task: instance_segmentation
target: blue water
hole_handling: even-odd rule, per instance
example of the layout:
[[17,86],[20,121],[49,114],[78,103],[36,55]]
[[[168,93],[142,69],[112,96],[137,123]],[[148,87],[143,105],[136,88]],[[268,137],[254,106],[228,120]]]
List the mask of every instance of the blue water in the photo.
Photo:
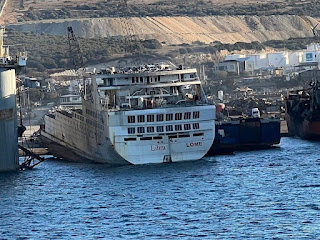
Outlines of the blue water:
[[239,152],[235,155],[206,158],[200,161],[181,163],[139,166],[110,167],[96,164],[72,163],[49,159],[31,171],[0,174],[0,239],[181,239],[320,239],[320,143],[304,141],[297,139],[283,138],[279,148],[248,152]]

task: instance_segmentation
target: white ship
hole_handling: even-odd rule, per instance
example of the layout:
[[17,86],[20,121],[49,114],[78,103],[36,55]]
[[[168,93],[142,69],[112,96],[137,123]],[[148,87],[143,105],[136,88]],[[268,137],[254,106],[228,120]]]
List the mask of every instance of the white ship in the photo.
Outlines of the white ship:
[[82,109],[70,109],[58,110],[44,117],[45,124],[41,132],[41,137],[48,147],[50,152],[55,156],[74,161],[87,160],[100,163],[121,164],[142,164],[199,160],[208,152],[214,140],[215,134],[215,106],[207,103],[196,69],[185,69],[181,67],[172,69],[167,65],[147,65],[143,67],[134,68],[102,70],[92,75],[91,83],[86,85],[82,101]]

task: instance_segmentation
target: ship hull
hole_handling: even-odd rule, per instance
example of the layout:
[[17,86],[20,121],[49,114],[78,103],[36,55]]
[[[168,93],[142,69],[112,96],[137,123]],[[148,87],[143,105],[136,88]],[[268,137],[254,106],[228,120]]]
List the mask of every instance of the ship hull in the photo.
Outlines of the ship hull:
[[310,83],[310,88],[301,90],[289,91],[285,102],[286,112],[285,118],[287,122],[288,132],[289,136],[294,136],[309,140],[320,140],[320,88],[319,81],[315,81]]
[[120,157],[116,152],[109,148],[108,154],[103,158],[100,157],[91,153],[86,152],[71,145],[64,141],[42,131],[40,137],[40,138],[43,143],[48,149],[48,150],[54,157],[61,158],[68,161],[79,162],[91,162],[107,164],[118,165],[126,165],[131,164]]
[[[113,116],[109,117],[109,122],[116,124],[111,126],[103,126],[95,127],[80,120],[79,116],[75,117],[69,114],[56,112],[56,116],[50,115],[45,116],[45,126],[41,133],[42,140],[49,150],[54,156],[73,161],[88,161],[120,165],[131,164],[135,165],[171,162],[190,161],[199,160],[207,153],[211,146],[215,137],[214,124],[214,106],[202,106],[200,112],[199,107],[183,108],[174,108],[169,111],[198,111],[203,118],[201,121],[196,120],[201,128],[194,130],[190,130],[178,132],[159,133],[155,132],[143,135],[128,135],[127,125],[119,125],[118,122],[122,122],[127,118],[127,114],[157,114],[160,110],[156,109],[122,112],[117,116]],[[165,114],[168,110],[162,108],[162,114]],[[156,124],[164,126],[163,121]],[[193,122],[184,125],[193,126]],[[112,119],[118,119],[114,122]]]
[[264,119],[255,118],[251,119],[245,119],[233,121],[229,121],[221,123],[216,123],[216,137],[214,142],[207,155],[212,155],[233,154],[234,151],[251,150],[266,149],[271,147],[280,143],[281,138],[280,129],[280,119]]
[[162,136],[162,140],[151,140],[141,143],[121,142],[117,143],[116,148],[117,152],[131,163],[135,165],[143,164],[156,163],[172,162],[191,161],[198,160],[205,156],[205,155],[210,148],[213,142],[214,135],[214,131],[207,131],[202,136],[194,137],[191,139],[187,137],[179,137],[179,135],[174,136]]
[[61,158],[65,160],[77,162],[91,162],[117,165],[121,165],[134,164],[132,165],[172,162],[191,161],[198,160],[205,156],[213,142],[214,132],[208,132],[210,138],[205,141],[203,136],[199,136],[191,141],[183,138],[178,141],[178,138],[171,139],[167,138],[167,140],[160,143],[159,141],[148,142],[147,144],[136,146],[130,146],[130,143],[117,143],[116,150],[112,149],[108,149],[108,154],[106,158],[101,158],[91,153],[85,152],[57,138],[42,131],[40,137],[41,140],[48,149],[49,153],[58,158]]
[[320,121],[315,121],[304,119],[298,119],[289,115],[290,114],[286,114],[286,118],[288,129],[288,133],[290,136],[294,136],[299,137],[303,139],[310,140],[319,140],[320,138]]
[[[91,162],[107,164],[118,165],[122,165],[133,164],[133,165],[158,163],[169,162],[192,161],[201,159],[207,152],[207,150],[213,142],[210,141],[199,145],[200,141],[190,142],[185,141],[179,143],[175,143],[169,140],[170,143],[164,145],[156,143],[145,146],[148,150],[141,150],[145,152],[149,151],[149,154],[128,154],[126,155],[130,161],[130,162],[124,160],[121,156],[114,152],[113,154],[113,158],[105,159],[99,159],[71,146],[64,142],[51,136],[49,136],[44,133],[42,133],[40,137],[41,140],[48,149],[49,153],[55,157],[74,162]],[[170,154],[167,150],[171,146],[172,149],[181,149]],[[170,155],[170,159],[164,159],[164,156],[167,156]],[[195,150],[193,149],[201,146],[202,149]],[[121,151],[122,152],[126,151],[124,147]],[[189,152],[186,158],[186,151]]]

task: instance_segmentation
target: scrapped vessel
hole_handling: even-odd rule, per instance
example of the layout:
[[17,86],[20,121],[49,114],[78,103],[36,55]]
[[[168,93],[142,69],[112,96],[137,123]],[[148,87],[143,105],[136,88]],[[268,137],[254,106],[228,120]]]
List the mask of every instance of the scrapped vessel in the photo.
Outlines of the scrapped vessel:
[[320,139],[320,83],[317,81],[310,84],[311,86],[309,89],[301,90],[290,91],[285,101],[286,111],[286,118],[288,129],[288,134],[292,136],[297,136],[304,139]]
[[17,129],[16,96],[16,70],[26,65],[26,57],[24,54],[20,54],[14,57],[9,56],[9,47],[3,45],[3,38],[4,28],[0,28],[0,171],[5,171],[14,170],[19,168],[18,155],[18,142]]
[[129,67],[117,70],[114,68],[102,70],[98,73],[93,74],[90,83],[83,88],[82,109],[60,109],[44,117],[44,125],[41,132],[41,138],[47,145],[51,153],[55,156],[74,161],[87,160],[100,163],[121,164],[140,164],[187,161],[201,159],[211,147],[215,136],[215,106],[207,103],[196,69],[175,68],[171,66],[158,64],[159,65],[146,65],[142,67]]
[[264,149],[269,148],[280,143],[281,138],[280,127],[281,122],[280,118],[251,118],[247,118],[235,119],[230,119],[226,121],[216,121],[216,134],[214,142],[208,154],[209,155],[227,154],[231,154],[235,151]]

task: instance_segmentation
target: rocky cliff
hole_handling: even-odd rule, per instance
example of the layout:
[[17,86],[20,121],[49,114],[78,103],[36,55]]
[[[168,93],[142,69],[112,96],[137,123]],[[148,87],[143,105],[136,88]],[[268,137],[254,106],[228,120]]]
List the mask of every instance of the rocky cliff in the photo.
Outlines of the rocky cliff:
[[[15,24],[6,27],[20,31],[28,31],[36,33],[43,33],[57,35],[65,35],[67,26],[72,26],[77,36],[87,38],[92,38],[120,36],[131,34],[136,34],[143,39],[156,39],[167,44],[172,44],[191,43],[197,41],[208,43],[215,41],[219,41],[223,43],[248,42],[257,41],[263,42],[269,40],[282,40],[290,38],[309,37],[313,35],[310,29],[310,23],[303,18],[293,15],[273,15],[271,16],[219,16],[197,17],[156,17],[132,18],[128,20],[117,18],[102,18],[71,20],[56,20]],[[309,17],[309,20],[315,25],[319,20]],[[130,27],[122,27],[125,25]]]

